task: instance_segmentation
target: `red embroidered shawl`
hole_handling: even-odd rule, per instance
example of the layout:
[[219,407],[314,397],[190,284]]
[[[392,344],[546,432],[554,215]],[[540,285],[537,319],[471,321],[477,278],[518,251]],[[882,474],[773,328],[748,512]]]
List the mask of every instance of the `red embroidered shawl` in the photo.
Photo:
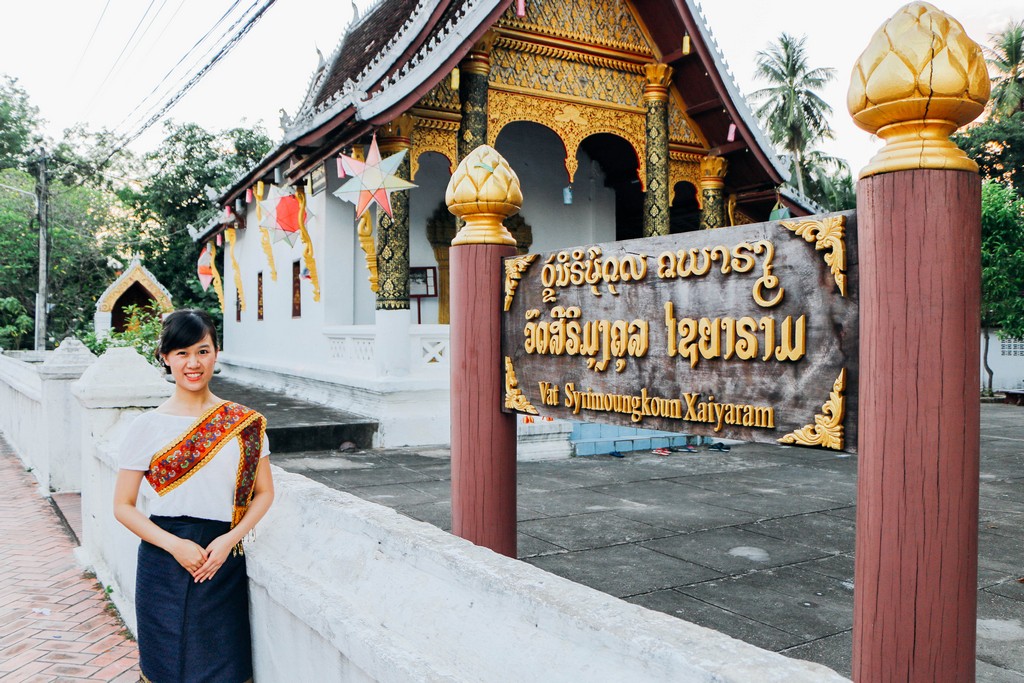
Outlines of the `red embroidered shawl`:
[[267,421],[261,414],[237,403],[226,401],[208,411],[177,439],[154,455],[145,476],[158,495],[162,496],[183,483],[213,458],[225,444],[238,436],[241,455],[237,472],[233,504],[232,529],[242,519],[252,498]]

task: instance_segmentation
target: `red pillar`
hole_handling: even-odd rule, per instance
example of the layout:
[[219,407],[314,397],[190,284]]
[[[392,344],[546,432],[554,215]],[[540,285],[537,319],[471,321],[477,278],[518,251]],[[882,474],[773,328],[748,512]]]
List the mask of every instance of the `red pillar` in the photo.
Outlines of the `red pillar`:
[[976,172],[914,169],[862,178],[857,189],[861,291],[860,438],[855,581],[853,676],[856,681],[973,682],[975,663],[979,434],[980,181]]
[[504,374],[500,348],[501,331],[500,320],[503,272],[501,258],[517,253],[514,247],[490,244],[472,244],[450,247],[451,348],[452,530],[456,535],[511,557],[516,557],[516,416],[501,412]]
[[452,530],[456,535],[510,557],[516,557],[516,418],[501,411],[504,394],[504,366],[501,354],[501,319],[504,273],[502,258],[516,254],[515,241],[501,221],[517,212],[523,203],[518,178],[503,158],[492,148],[482,144],[467,155],[453,174],[445,196],[450,210],[466,222],[455,238],[449,251],[450,287]]

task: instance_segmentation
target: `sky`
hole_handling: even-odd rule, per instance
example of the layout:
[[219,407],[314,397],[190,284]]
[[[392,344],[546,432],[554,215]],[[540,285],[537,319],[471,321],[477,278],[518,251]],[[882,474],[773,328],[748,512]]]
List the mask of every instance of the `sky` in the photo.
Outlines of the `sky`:
[[[202,47],[176,65],[196,42],[208,47],[247,7],[263,5],[263,0],[2,0],[5,31],[0,44],[0,72],[17,78],[47,122],[47,135],[59,139],[62,129],[80,122],[125,133],[136,128],[159,97],[144,98],[173,93],[186,81],[179,76],[208,62],[214,53]],[[168,113],[176,122],[193,121],[211,130],[262,123],[274,140],[280,138],[280,109],[294,115],[318,61],[317,48],[329,57],[351,20],[353,3],[365,9],[373,0],[278,0],[246,36]],[[836,80],[822,93],[834,111],[831,121],[838,139],[823,145],[825,151],[848,160],[855,174],[881,146],[881,142],[854,126],[844,105],[852,66],[877,28],[904,4],[895,0],[861,0],[854,4],[805,0],[697,0],[744,94],[764,86],[753,78],[756,54],[783,32],[805,36],[810,66],[836,68]],[[934,4],[959,20],[973,39],[981,43],[1012,21],[1024,20],[1024,0],[942,0]],[[157,147],[162,136],[162,121],[152,127],[130,146],[139,153]],[[210,30],[234,2],[238,4],[225,22]]]

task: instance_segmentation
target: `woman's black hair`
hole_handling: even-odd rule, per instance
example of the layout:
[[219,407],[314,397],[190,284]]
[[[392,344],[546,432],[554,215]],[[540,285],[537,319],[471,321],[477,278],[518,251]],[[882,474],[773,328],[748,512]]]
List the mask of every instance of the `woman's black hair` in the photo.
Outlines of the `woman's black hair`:
[[163,319],[162,328],[157,348],[157,358],[169,374],[171,369],[163,362],[163,356],[174,350],[189,347],[201,341],[209,334],[215,350],[219,350],[216,325],[208,313],[198,309],[181,309],[173,312]]

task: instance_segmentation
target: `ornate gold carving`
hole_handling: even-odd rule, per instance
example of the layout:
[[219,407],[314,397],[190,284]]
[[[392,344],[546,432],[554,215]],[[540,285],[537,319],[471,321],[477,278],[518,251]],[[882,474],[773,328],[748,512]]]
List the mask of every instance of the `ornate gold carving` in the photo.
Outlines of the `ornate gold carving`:
[[925,168],[978,171],[977,164],[947,138],[950,134],[982,113],[990,94],[990,82],[982,49],[969,38],[959,22],[928,3],[912,2],[901,9],[877,31],[854,67],[847,99],[848,108],[858,126],[883,138],[887,143],[861,172],[860,178],[891,171]]
[[526,270],[536,259],[539,254],[530,254],[505,260],[505,281],[504,288],[505,292],[504,303],[504,311],[509,311],[514,298],[515,293],[522,275]]
[[666,64],[658,63],[649,63],[644,66],[644,71],[647,82],[644,86],[643,91],[644,100],[663,101],[667,102],[669,93],[668,88],[674,70]]
[[408,114],[402,114],[383,126],[379,132],[379,136],[381,145],[381,151],[385,151],[384,147],[389,143],[385,141],[393,141],[391,144],[400,146],[400,148],[407,148],[412,135],[415,122],[414,117]]
[[511,358],[505,355],[505,391],[506,391],[504,404],[506,408],[534,415],[540,414],[518,387],[518,381],[516,376]]
[[835,450],[842,450],[844,445],[844,434],[843,421],[845,414],[845,399],[843,395],[846,382],[846,370],[842,369],[834,384],[828,400],[822,405],[822,413],[815,415],[813,424],[807,425],[779,439],[780,443],[795,444],[809,446],[818,446]]
[[842,215],[827,216],[823,220],[793,221],[780,221],[780,225],[792,231],[809,243],[814,242],[816,250],[830,250],[824,257],[824,261],[828,265],[842,296],[846,296],[846,276],[845,272],[846,264],[844,234],[846,217]]
[[235,255],[236,238],[236,228],[226,228],[224,232],[229,246],[229,254],[232,266],[238,300],[238,304],[241,311],[245,311],[246,307],[242,276],[238,262]]
[[460,67],[464,72],[486,75],[490,72],[490,56],[498,37],[497,33],[492,29],[487,31],[484,35],[473,47],[469,52],[464,60],[460,63]]
[[528,54],[565,61],[577,62],[611,70],[615,70],[639,75],[644,73],[644,64],[625,60],[612,55],[597,54],[580,51],[579,46],[561,47],[539,43],[503,35],[497,44],[499,48],[512,52]]
[[710,155],[703,158],[700,163],[701,181],[715,179],[719,181],[719,187],[726,174],[728,166],[728,162],[725,158],[717,156]]
[[410,161],[411,165],[411,180],[414,180],[419,168],[419,156],[425,153],[434,152],[442,155],[449,161],[449,174],[453,172],[457,159],[457,141],[458,121],[424,118],[417,117],[413,135],[413,147]]
[[674,95],[670,98],[669,115],[669,136],[670,142],[676,142],[707,147],[706,141],[696,134],[692,123],[684,113],[685,103],[678,94],[678,90],[674,87],[669,91]]
[[467,155],[458,166],[447,187],[445,200],[451,212],[465,221],[465,225],[457,234],[452,244],[498,244],[515,245],[516,241],[500,221],[520,210],[523,198],[518,178],[507,162],[498,152],[488,145],[481,145]]
[[433,88],[417,103],[417,107],[440,110],[450,112],[458,112],[460,108],[458,92],[458,87],[453,85],[450,78],[444,78]]
[[159,284],[148,270],[144,268],[138,260],[133,260],[126,271],[121,275],[109,289],[102,294],[96,306],[97,310],[101,312],[112,312],[114,306],[123,294],[134,284],[138,283],[150,294],[161,311],[167,313],[174,310],[172,302],[165,289]]
[[675,203],[676,195],[676,184],[680,182],[689,182],[694,189],[699,208],[703,202],[699,191],[700,183],[700,169],[699,162],[689,159],[694,155],[685,155],[670,151],[669,171],[670,205]]
[[610,48],[642,55],[652,55],[651,50],[643,33],[625,3],[609,0],[597,0],[587,4],[585,11],[575,3],[553,2],[528,2],[524,18],[516,16],[514,7],[510,7],[497,22],[497,27],[520,30],[541,35],[567,39],[579,43]]
[[[510,123],[518,121],[530,121],[542,124],[551,129],[559,136],[565,146],[567,155],[565,162],[568,178],[572,183],[578,164],[576,157],[579,146],[585,138],[596,133],[609,133],[621,137],[632,145],[639,159],[645,158],[646,152],[645,116],[640,113],[626,112],[583,104],[572,104],[546,98],[492,89],[489,96],[489,111],[488,134],[489,144],[493,145],[503,127]],[[637,168],[642,187],[646,188],[646,174],[642,164]]]
[[630,110],[638,110],[642,103],[644,78],[633,69],[628,71],[598,64],[599,60],[576,61],[563,59],[557,51],[540,49],[535,52],[525,52],[499,48],[492,54],[492,67],[489,81],[492,88],[523,91],[558,98],[611,107],[621,107]]

